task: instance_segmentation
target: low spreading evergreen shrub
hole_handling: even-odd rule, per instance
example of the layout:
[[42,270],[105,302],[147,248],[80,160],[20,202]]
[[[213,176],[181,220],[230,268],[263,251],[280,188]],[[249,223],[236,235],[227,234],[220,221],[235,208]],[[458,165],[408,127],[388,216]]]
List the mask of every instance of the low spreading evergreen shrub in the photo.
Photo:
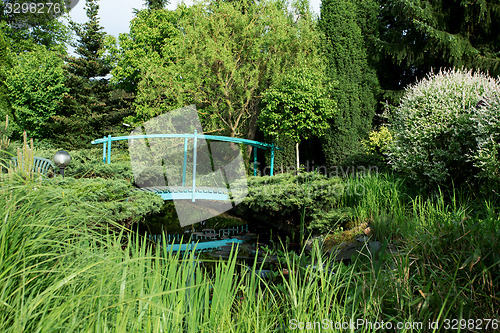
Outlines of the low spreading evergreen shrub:
[[337,216],[329,214],[324,214],[329,210],[335,208],[345,188],[340,178],[328,178],[322,175],[313,173],[303,173],[296,175],[286,173],[273,176],[255,177],[250,177],[248,181],[248,194],[244,199],[238,210],[245,210],[247,216],[252,215],[252,216],[263,215],[269,217],[278,222],[287,223],[291,223],[296,226],[300,219],[301,211],[305,209],[307,223],[311,221],[311,214],[318,217],[311,227],[322,229],[331,227],[335,223],[334,219],[338,222]]
[[310,231],[326,232],[335,230],[353,221],[369,220],[374,215],[384,212],[390,212],[394,214],[405,215],[401,212],[404,204],[402,193],[403,184],[391,176],[381,175],[368,175],[361,177],[351,177],[344,179],[336,177],[329,177],[316,173],[302,173],[298,175],[287,174],[271,176],[255,177],[250,177],[248,181],[248,194],[236,210],[249,219],[261,219],[288,226],[288,230],[297,226],[303,220]]
[[128,227],[137,222],[150,213],[159,211],[164,202],[160,197],[154,194],[134,190],[131,184],[124,180],[117,180],[97,178],[93,179],[77,179],[69,177],[58,177],[37,182],[33,181],[29,187],[21,187],[15,191],[21,192],[29,201],[31,197],[35,197],[42,203],[39,209],[44,210],[56,205],[72,212],[72,216],[76,216],[80,221],[84,221],[86,225],[100,228],[110,226],[110,222]]

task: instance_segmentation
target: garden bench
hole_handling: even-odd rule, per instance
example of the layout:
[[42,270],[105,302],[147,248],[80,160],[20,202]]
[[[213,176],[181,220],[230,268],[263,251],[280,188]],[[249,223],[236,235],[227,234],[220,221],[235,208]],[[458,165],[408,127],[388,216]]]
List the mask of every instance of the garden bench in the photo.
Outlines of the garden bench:
[[[52,161],[48,159],[40,157],[35,156],[34,159],[33,172],[37,172],[45,176],[46,176],[50,168],[52,168],[55,173],[56,167]],[[17,158],[13,156],[12,160],[14,161],[14,165],[17,166]]]

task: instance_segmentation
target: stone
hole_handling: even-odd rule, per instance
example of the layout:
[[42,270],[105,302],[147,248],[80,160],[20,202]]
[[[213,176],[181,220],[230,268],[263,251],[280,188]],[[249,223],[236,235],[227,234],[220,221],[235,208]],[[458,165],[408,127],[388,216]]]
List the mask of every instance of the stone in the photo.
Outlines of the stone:
[[369,242],[368,247],[369,245],[369,248],[372,253],[377,252],[381,249],[382,244],[380,242],[376,241],[371,241],[373,242]]
[[366,243],[369,239],[370,238],[365,235],[360,236],[362,237],[358,237],[355,239],[359,242]]

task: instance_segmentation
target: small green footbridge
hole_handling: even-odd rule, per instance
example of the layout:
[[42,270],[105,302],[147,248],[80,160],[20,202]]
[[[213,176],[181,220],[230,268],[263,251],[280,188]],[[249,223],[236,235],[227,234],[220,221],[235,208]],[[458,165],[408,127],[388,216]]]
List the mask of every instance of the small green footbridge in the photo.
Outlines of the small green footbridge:
[[[141,186],[138,189],[142,191],[151,192],[158,194],[165,200],[190,200],[194,202],[197,200],[206,200],[229,201],[231,197],[231,190],[229,184],[225,186],[197,186],[197,148],[200,140],[207,140],[204,142],[209,142],[216,141],[247,145],[253,147],[253,173],[256,177],[258,173],[258,164],[257,159],[258,149],[266,150],[270,151],[270,161],[269,172],[271,176],[274,174],[274,163],[276,151],[283,151],[283,149],[275,145],[246,139],[222,136],[198,134],[196,130],[192,133],[180,134],[152,134],[121,136],[114,137],[110,135],[106,137],[92,141],[92,144],[103,144],[103,162],[110,164],[111,162],[112,143],[116,141],[121,141],[126,140],[130,142],[137,140],[166,139],[164,140],[180,139],[184,139],[182,166],[182,181],[175,185],[163,186],[149,186],[145,187]],[[192,177],[191,181],[187,184],[188,169]],[[188,166],[188,156],[190,161]]]

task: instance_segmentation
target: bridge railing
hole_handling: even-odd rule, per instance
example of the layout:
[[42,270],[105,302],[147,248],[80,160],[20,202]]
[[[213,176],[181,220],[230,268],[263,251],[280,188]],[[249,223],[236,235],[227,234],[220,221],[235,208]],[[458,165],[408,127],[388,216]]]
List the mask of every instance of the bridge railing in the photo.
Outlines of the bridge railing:
[[257,176],[257,149],[270,149],[271,158],[270,161],[270,175],[274,175],[274,164],[275,150],[283,151],[284,149],[277,146],[273,143],[269,144],[251,140],[239,138],[220,136],[200,134],[195,130],[193,134],[189,133],[183,134],[158,134],[136,135],[123,136],[113,137],[109,135],[97,140],[92,141],[92,144],[103,144],[103,162],[110,164],[111,160],[111,145],[113,141],[118,141],[136,139],[167,138],[184,138],[183,180],[183,186],[185,186],[185,182],[187,163],[188,141],[189,139],[193,139],[193,182],[195,181],[196,167],[196,153],[197,141],[200,139],[229,142],[232,143],[240,143],[254,147],[253,152],[254,161],[253,166],[254,176]]

